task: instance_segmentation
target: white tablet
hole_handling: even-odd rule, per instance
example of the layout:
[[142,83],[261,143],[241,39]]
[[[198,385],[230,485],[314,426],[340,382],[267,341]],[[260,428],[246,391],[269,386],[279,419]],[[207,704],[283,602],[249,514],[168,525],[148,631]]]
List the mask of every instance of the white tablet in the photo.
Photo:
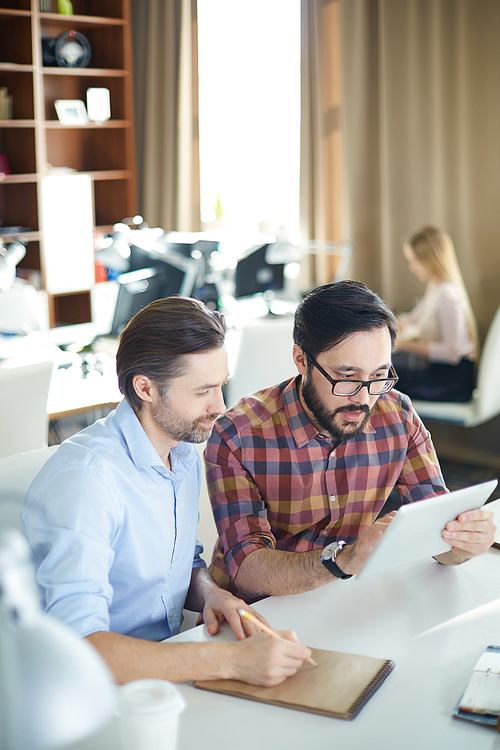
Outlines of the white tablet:
[[362,579],[392,570],[449,551],[452,547],[443,541],[441,533],[447,523],[455,519],[463,512],[481,507],[498,484],[497,479],[412,503],[400,507],[372,553],[356,577]]

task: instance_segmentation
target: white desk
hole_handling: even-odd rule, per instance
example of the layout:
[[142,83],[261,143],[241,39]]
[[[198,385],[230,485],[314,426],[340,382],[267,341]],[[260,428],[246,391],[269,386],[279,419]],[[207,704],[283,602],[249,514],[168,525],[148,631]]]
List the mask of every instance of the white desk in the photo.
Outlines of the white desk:
[[[255,605],[274,628],[294,629],[302,642],[310,646],[394,659],[395,669],[354,720],[348,722],[199,690],[187,683],[179,686],[188,706],[180,716],[178,750],[269,750],[303,750],[310,747],[360,750],[500,750],[500,736],[494,729],[451,718],[452,711],[460,698],[479,655],[490,644],[500,645],[500,550],[491,549],[487,554],[456,568],[447,568],[432,561],[420,563],[383,576],[359,582],[355,579],[340,581],[301,595],[268,598]],[[96,736],[73,746],[71,750],[120,750],[116,724],[112,723]],[[176,642],[233,638],[225,627],[219,636],[210,637],[202,625],[172,638]]]
[[57,370],[54,374],[51,382],[47,404],[47,410],[50,421],[60,419],[82,413],[108,408],[114,408],[122,398],[119,388],[114,363],[103,374],[91,373],[86,379],[82,376],[79,367],[76,373],[61,369]]
[[[463,750],[500,749],[500,735],[491,729],[452,718],[451,714],[463,691],[479,655],[488,644],[500,644],[500,550],[490,550],[487,554],[456,568],[447,568],[432,561],[420,563],[383,576],[358,582],[355,578],[338,582],[301,595],[269,598],[255,605],[275,629],[294,629],[302,642],[310,646],[394,659],[395,670],[352,723],[197,690],[188,684],[179,686],[188,706],[181,716],[178,750],[191,750],[196,747],[208,750],[253,750],[257,747],[287,750],[326,746],[376,750]],[[210,639],[201,626],[177,636],[176,641]]]

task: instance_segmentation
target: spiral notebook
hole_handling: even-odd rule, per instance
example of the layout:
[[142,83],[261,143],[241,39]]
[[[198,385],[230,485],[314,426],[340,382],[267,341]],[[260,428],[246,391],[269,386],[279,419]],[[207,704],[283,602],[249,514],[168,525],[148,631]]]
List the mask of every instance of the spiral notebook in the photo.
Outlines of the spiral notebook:
[[391,660],[311,648],[313,660],[318,664],[317,668],[305,662],[296,674],[288,678],[278,686],[270,688],[259,687],[232,680],[198,681],[193,684],[198,688],[302,711],[348,720],[354,719],[368,701],[379,688],[395,666]]

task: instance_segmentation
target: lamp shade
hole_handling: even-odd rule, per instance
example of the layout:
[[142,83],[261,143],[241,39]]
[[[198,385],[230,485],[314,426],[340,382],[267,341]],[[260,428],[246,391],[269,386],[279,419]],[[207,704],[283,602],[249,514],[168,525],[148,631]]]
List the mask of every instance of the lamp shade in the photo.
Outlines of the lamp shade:
[[0,291],[8,291],[14,282],[16,273],[16,266],[24,257],[26,253],[26,246],[20,242],[16,241],[10,243],[6,246],[0,244]]
[[94,734],[113,716],[116,702],[116,688],[106,664],[91,645],[80,639],[66,626],[41,611],[36,596],[28,545],[18,531],[11,529],[0,533],[0,683],[1,687],[0,728],[1,746],[14,750],[46,750],[59,748]]

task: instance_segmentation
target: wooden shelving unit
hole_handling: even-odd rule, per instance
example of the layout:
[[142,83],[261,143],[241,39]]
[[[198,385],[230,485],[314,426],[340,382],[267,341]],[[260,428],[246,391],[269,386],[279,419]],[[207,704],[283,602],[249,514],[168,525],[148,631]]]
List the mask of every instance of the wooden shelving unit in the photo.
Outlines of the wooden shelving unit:
[[[123,218],[137,213],[135,173],[129,0],[73,0],[74,16],[58,15],[56,0],[51,0],[50,12],[40,12],[40,0],[0,0],[0,86],[7,86],[13,97],[13,120],[0,120],[0,153],[7,155],[11,173],[0,180],[0,225],[30,227],[24,235],[29,241],[26,256],[19,267],[40,272],[41,284],[49,292],[49,314],[51,326],[90,321],[90,289],[80,289],[75,279],[75,288],[63,293],[51,293],[46,273],[46,255],[49,250],[44,243],[42,180],[54,168],[67,167],[92,176],[95,232],[108,232],[113,224]],[[54,104],[56,99],[86,99],[86,90],[91,87],[104,87],[110,90],[111,120],[101,124],[92,122],[77,126],[62,125],[58,120]],[[42,63],[42,37],[55,38],[61,33],[72,28],[88,38],[93,53],[87,68],[46,67]],[[68,256],[68,272],[71,279],[71,254],[69,241]]]

